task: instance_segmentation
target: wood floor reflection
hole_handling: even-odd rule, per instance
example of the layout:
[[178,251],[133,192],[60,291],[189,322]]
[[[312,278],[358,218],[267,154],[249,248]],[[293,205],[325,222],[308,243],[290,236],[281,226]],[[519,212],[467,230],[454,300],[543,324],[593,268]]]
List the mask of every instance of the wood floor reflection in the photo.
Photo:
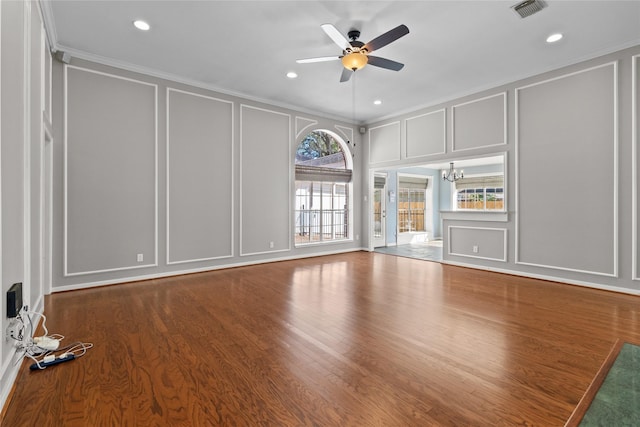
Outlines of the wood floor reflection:
[[31,373],[26,362],[21,368],[2,426],[161,426],[258,425],[281,426],[483,426],[516,425],[561,426],[567,420],[617,339],[640,342],[640,301],[637,297],[375,253],[354,253],[251,266],[71,292],[52,294],[45,301],[49,330],[66,335],[66,341],[88,341],[96,344],[84,358]]

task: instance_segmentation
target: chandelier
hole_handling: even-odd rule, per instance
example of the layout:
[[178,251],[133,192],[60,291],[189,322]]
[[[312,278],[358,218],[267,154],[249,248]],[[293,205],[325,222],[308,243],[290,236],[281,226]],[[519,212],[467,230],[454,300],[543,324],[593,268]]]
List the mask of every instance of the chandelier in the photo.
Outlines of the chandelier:
[[457,171],[454,168],[454,164],[455,163],[451,162],[450,167],[448,171],[443,170],[442,175],[443,180],[449,181],[450,182],[454,182],[460,179],[464,178],[463,170],[462,169],[458,175]]

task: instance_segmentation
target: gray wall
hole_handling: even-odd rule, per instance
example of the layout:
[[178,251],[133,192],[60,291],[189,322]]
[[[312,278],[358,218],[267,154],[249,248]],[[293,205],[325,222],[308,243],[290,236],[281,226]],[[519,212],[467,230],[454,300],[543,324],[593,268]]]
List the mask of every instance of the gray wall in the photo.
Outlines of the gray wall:
[[[366,186],[374,171],[506,153],[507,214],[459,214],[444,221],[445,262],[632,293],[640,293],[638,239],[640,235],[638,224],[638,113],[640,74],[638,61],[640,46],[635,47],[451,101],[370,124],[367,145],[369,165]],[[413,118],[445,110],[446,120],[445,151],[438,153],[415,133],[401,130],[413,127]],[[436,134],[440,124],[423,122],[422,131]],[[451,194],[441,187],[440,200],[442,206]],[[368,221],[362,228],[369,229]]]
[[241,176],[240,255],[260,254],[271,252],[290,251],[292,243],[291,238],[292,189],[291,182],[292,171],[291,138],[291,119],[289,115],[268,109],[258,108],[246,105],[241,105],[241,157],[240,166]]
[[[47,271],[43,259],[46,255],[46,219],[44,215],[45,190],[47,182],[45,171],[46,159],[45,128],[50,128],[47,98],[50,87],[46,77],[50,63],[41,16],[36,2],[4,1],[0,3],[0,92],[1,96],[0,115],[0,208],[0,243],[1,309],[0,324],[3,337],[10,323],[6,316],[6,292],[16,282],[23,282],[23,303],[32,310],[43,311],[44,295],[48,290],[45,283]],[[21,365],[16,363],[14,343],[3,338],[0,343],[0,407],[3,407]]]
[[517,229],[516,263],[553,267],[615,276],[617,268],[617,215],[618,167],[616,129],[616,88],[617,64],[613,62],[601,66],[554,78],[516,89],[517,139]]
[[[233,203],[219,203],[223,201],[233,201],[233,145],[234,123],[232,102],[172,89],[167,92],[167,221],[167,264],[186,263],[196,260],[206,260],[233,256]],[[183,191],[186,187],[191,191]]]
[[446,152],[446,110],[440,109],[405,119],[405,137],[406,141],[405,148],[405,156],[407,159],[439,154]]
[[143,265],[157,265],[156,247],[157,187],[156,158],[157,154],[156,121],[157,87],[140,81],[130,80],[69,66],[65,67],[66,99],[64,115],[66,123],[64,170],[64,209],[65,213],[64,274],[68,276],[90,274],[95,272],[133,268],[137,267],[137,255],[142,253]]
[[[356,250],[361,247],[359,221],[353,225],[352,240],[296,248],[293,241],[294,153],[300,139],[313,129],[328,129],[346,140],[354,142],[354,131],[348,123],[257,102],[84,60],[73,58],[69,65],[53,62],[53,130],[60,143],[54,145],[53,170],[53,291],[58,291],[253,263]],[[361,217],[361,152],[354,151],[353,218]]]

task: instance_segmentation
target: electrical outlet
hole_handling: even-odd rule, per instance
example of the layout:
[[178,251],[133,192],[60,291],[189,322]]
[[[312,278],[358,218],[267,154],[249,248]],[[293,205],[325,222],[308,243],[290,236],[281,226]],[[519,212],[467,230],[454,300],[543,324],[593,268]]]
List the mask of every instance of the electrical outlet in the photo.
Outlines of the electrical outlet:
[[12,319],[11,319],[7,327],[5,335],[5,341],[8,342],[13,339],[17,339],[19,334],[19,322],[14,318]]
[[144,258],[143,254],[139,253],[141,254],[137,254],[137,262],[143,262]]
[[359,236],[360,235],[356,234],[356,240],[359,240]]
[[270,243],[269,241],[269,246],[270,248],[274,248],[274,243],[272,240]]
[[475,244],[472,248],[473,253],[478,253],[479,249],[480,248],[476,245]]

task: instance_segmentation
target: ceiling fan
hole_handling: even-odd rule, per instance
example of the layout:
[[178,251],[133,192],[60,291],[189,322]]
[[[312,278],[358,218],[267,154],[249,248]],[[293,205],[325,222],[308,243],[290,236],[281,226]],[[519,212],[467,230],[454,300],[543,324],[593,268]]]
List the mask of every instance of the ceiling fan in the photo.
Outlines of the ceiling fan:
[[309,63],[329,61],[341,59],[344,68],[339,82],[348,81],[353,73],[368,64],[379,67],[395,71],[398,71],[404,67],[404,64],[380,57],[370,55],[370,53],[387,45],[410,32],[406,25],[400,25],[385,33],[377,37],[365,44],[358,40],[360,36],[360,31],[356,30],[352,30],[348,32],[349,41],[331,24],[323,24],[321,27],[324,31],[342,50],[342,55],[338,56],[322,57],[304,59],[300,59],[295,62],[300,63]]

